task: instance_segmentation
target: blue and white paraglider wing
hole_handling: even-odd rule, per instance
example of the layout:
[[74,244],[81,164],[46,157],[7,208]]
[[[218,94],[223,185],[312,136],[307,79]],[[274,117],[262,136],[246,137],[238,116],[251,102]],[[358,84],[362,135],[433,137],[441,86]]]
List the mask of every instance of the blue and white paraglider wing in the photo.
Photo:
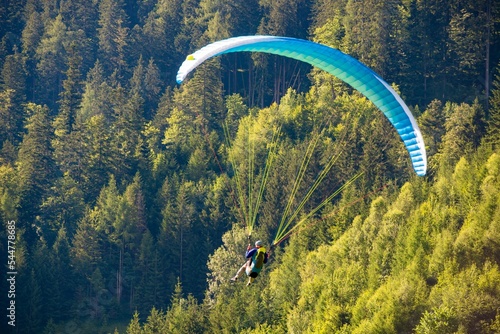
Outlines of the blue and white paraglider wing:
[[413,167],[417,175],[422,176],[426,174],[427,166],[427,158],[423,138],[415,119],[406,105],[397,93],[381,77],[368,67],[352,57],[336,49],[310,41],[286,37],[266,36],[242,36],[218,41],[210,44],[189,55],[180,67],[176,79],[180,84],[192,70],[209,58],[219,55],[234,52],[260,52],[274,54],[291,58],[306,62],[327,72],[347,83],[360,92],[376,105],[385,115],[400,135],[409,153]]

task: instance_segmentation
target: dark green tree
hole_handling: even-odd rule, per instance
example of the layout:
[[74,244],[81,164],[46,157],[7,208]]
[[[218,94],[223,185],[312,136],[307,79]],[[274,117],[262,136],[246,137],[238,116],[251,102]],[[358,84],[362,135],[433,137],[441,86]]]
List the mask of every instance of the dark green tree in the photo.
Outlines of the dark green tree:
[[[281,98],[287,91],[289,87],[299,90],[302,85],[306,85],[304,74],[310,71],[309,66],[300,62],[282,57],[273,56],[262,54],[252,55],[253,62],[251,70],[250,91],[250,95],[249,106],[259,105],[261,108],[271,102],[279,102]],[[264,34],[302,38],[306,38],[306,35],[311,3],[307,1],[297,0],[261,0],[259,3],[262,9],[262,14],[259,26],[257,30],[257,34]]]
[[426,105],[435,98],[446,100],[447,95],[450,91],[449,84],[446,80],[446,74],[449,70],[448,54],[446,48],[446,42],[448,39],[448,20],[450,16],[450,5],[446,2],[410,2],[408,10],[409,18],[407,31],[409,32],[407,48],[408,58],[406,66],[402,67],[401,77],[407,77],[401,84],[402,90],[413,104]]
[[115,153],[111,144],[112,141],[110,129],[103,115],[92,116],[86,123],[85,122],[77,141],[73,143],[76,145],[83,145],[83,156],[76,155],[77,162],[81,164],[81,174],[77,176],[81,179],[84,194],[86,199],[95,199],[99,193],[101,189],[107,182],[109,178],[108,175],[115,172]]
[[81,68],[82,58],[78,53],[77,45],[73,42],[69,47],[68,54],[68,66],[65,74],[66,78],[62,81],[62,90],[58,101],[59,107],[59,112],[54,122],[55,133],[57,137],[63,137],[71,132],[76,118],[76,110],[80,107],[82,95],[82,82],[80,68]]
[[120,77],[128,70],[126,54],[129,43],[128,39],[129,27],[128,17],[124,9],[124,2],[121,0],[105,0],[100,2],[99,7],[98,35],[99,45],[99,58],[102,62],[106,73],[110,74],[116,70]]
[[13,116],[11,97],[14,91],[12,90],[9,90],[0,92],[0,130],[0,142],[3,143],[7,141],[11,143],[14,140],[13,135],[16,131],[17,125]]
[[132,93],[128,97],[125,90],[119,87],[113,91],[115,91],[114,115],[115,119],[111,129],[111,143],[114,156],[113,161],[114,167],[117,175],[130,181],[134,171],[141,165],[142,160],[146,158],[142,153],[140,146],[142,143],[142,136],[141,129],[144,122],[143,111],[144,99],[140,96],[138,92]]
[[23,20],[23,8],[26,2],[20,2],[12,0],[7,0],[2,4],[2,8],[0,11],[0,18],[4,23],[0,29],[0,38],[1,38],[13,32],[18,32],[22,29],[24,21]]
[[37,273],[33,269],[18,277],[18,282],[19,286],[24,286],[17,299],[18,301],[19,308],[16,308],[16,315],[19,314],[19,318],[16,318],[16,325],[19,324],[19,331],[23,333],[32,333],[41,332],[44,327],[44,325],[47,320],[43,318],[44,308],[44,303],[42,289],[38,280]]
[[[90,6],[86,0],[68,0],[64,1],[61,1],[59,5],[59,12],[62,16],[64,21],[68,26],[69,30],[74,31],[82,30],[87,37],[94,40],[96,36],[96,28],[98,25],[98,11],[99,7],[94,5]],[[96,49],[95,45],[91,48]]]
[[484,112],[483,108],[479,103],[477,99],[474,104],[470,105],[464,103],[460,105],[451,105],[451,113],[447,119],[445,124],[446,134],[443,135],[442,152],[444,160],[440,160],[445,167],[447,163],[455,164],[463,156],[472,153],[478,146],[484,133]]
[[101,234],[97,230],[97,225],[94,211],[88,210],[83,218],[78,223],[77,229],[72,241],[70,252],[71,258],[71,264],[77,277],[82,278],[76,281],[81,284],[83,279],[89,277],[97,267],[98,265],[102,264],[101,260],[105,249],[102,248]]
[[140,271],[140,283],[137,288],[137,297],[135,302],[139,307],[140,310],[145,314],[150,311],[152,307],[155,307],[161,309],[165,307],[166,291],[167,291],[164,279],[164,268],[161,259],[162,257],[155,241],[148,229],[143,235],[141,243],[140,252],[138,260]]
[[[142,27],[135,26],[132,32],[134,45],[132,49],[137,53],[136,60],[141,54],[144,59],[153,60],[161,70],[161,77],[163,81],[173,84],[178,65],[182,61],[185,56],[179,48],[183,51],[186,46],[181,42],[176,42],[180,31],[182,29],[184,16],[181,7],[186,1],[174,0],[158,1],[154,8],[148,14],[143,17],[144,23]],[[195,10],[197,7],[189,8]],[[169,57],[165,57],[168,53]]]
[[219,61],[215,60],[208,62],[200,67],[194,74],[193,78],[186,82],[177,93],[174,97],[175,105],[195,120],[195,123],[200,130],[200,132],[205,134],[210,132],[210,129],[218,129],[220,122],[225,118],[225,113],[223,97],[223,88],[219,73],[220,69]]
[[56,319],[66,319],[70,313],[74,296],[74,284],[75,280],[73,268],[71,266],[71,261],[70,254],[71,248],[68,236],[65,228],[63,226],[59,231],[56,239],[52,247],[53,253],[52,255],[53,261],[52,269],[54,273],[54,281],[52,284],[57,288],[57,298],[55,306],[55,313],[48,315]]
[[133,75],[129,83],[131,95],[138,95],[143,99],[144,103],[143,107],[144,109],[143,117],[147,119],[151,119],[154,111],[157,107],[159,100],[159,94],[162,88],[162,84],[158,68],[151,57],[150,61],[146,67],[141,56],[137,65],[134,69]]
[[30,13],[25,26],[22,32],[21,40],[22,42],[22,53],[29,58],[34,57],[39,44],[42,38],[43,30],[43,22],[41,21],[41,17],[38,11],[35,10]]
[[255,0],[247,1],[243,1],[239,0],[228,3],[223,3],[211,0],[202,0],[200,3],[200,16],[199,20],[203,21],[202,25],[207,27],[205,34],[209,41],[214,41],[232,36],[249,35],[256,33],[260,18],[259,1]]
[[[46,28],[37,48],[35,57],[37,61],[36,70],[36,86],[37,99],[43,103],[48,105],[51,109],[55,110],[57,101],[60,93],[63,80],[63,74],[66,70],[66,50],[64,46],[68,41],[68,37],[67,28],[63,21],[61,15],[57,15],[56,17],[46,24]],[[48,81],[52,84],[47,85]]]
[[112,120],[113,114],[112,95],[111,93],[112,89],[106,80],[102,63],[98,60],[94,65],[94,66],[87,74],[87,78],[85,81],[85,85],[81,103],[81,108],[77,111],[76,120],[77,124],[81,126],[91,117],[95,115],[103,115],[109,124]]
[[376,0],[368,2],[348,1],[346,7],[344,21],[345,27],[344,46],[345,50],[349,50],[349,54],[358,59],[385,77],[388,67],[388,59],[385,57],[390,57],[389,49],[392,42],[390,38],[393,34],[392,26],[393,22],[398,20],[397,1],[383,1]]
[[66,172],[63,177],[55,180],[53,186],[47,190],[47,195],[40,207],[41,213],[37,219],[42,226],[43,233],[49,244],[53,243],[62,228],[70,237],[75,234],[77,227],[77,222],[84,216],[85,212],[84,194],[77,183]]
[[49,109],[32,103],[27,105],[27,112],[30,116],[26,126],[28,132],[24,137],[20,145],[17,166],[19,178],[20,204],[20,219],[22,223],[27,230],[27,239],[31,242],[35,232],[33,226],[36,216],[40,211],[39,207],[58,172],[58,170],[53,159],[53,150],[51,143],[53,132],[49,115]]
[[4,132],[0,138],[2,142],[7,139],[16,146],[20,141],[24,130],[23,128],[26,115],[23,104],[27,101],[27,74],[26,70],[25,59],[22,54],[16,52],[12,55],[7,56],[3,65],[1,74],[2,76],[2,91],[0,97],[2,101],[0,121],[2,130]]
[[442,138],[445,133],[445,129],[444,125],[446,119],[442,104],[439,100],[433,100],[427,107],[425,111],[419,119],[420,126],[423,134],[426,145],[426,149],[428,157],[432,157],[435,153],[436,154],[441,144]]
[[490,106],[489,112],[487,132],[487,140],[491,142],[497,147],[500,143],[500,64],[497,68],[497,73],[495,77],[495,81],[493,83],[493,88],[489,102]]

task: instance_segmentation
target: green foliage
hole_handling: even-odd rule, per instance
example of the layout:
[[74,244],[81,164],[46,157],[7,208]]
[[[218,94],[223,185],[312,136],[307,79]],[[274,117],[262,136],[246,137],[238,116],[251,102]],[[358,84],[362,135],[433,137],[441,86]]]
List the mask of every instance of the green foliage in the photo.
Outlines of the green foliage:
[[99,3],[99,26],[98,30],[99,50],[101,57],[104,61],[104,66],[108,73],[116,71],[120,76],[127,66],[125,55],[127,51],[128,43],[127,37],[128,33],[128,18],[124,8],[124,2],[121,0],[104,0]]
[[0,140],[4,144],[7,140],[15,144],[19,142],[23,132],[23,123],[26,116],[22,103],[25,103],[26,96],[25,91],[26,79],[24,75],[25,70],[24,61],[18,53],[7,58],[2,69],[2,75],[4,78],[4,90],[0,92],[0,99],[1,103],[0,112]]
[[0,216],[3,222],[7,222],[11,219],[17,219],[17,204],[18,198],[15,183],[12,181],[16,180],[16,172],[14,168],[8,165],[0,166]]
[[28,131],[19,147],[19,152],[18,159],[16,163],[18,176],[19,204],[22,209],[19,216],[22,222],[21,224],[28,228],[27,232],[31,235],[27,238],[34,238],[32,227],[28,225],[33,223],[36,216],[39,212],[39,207],[47,191],[50,187],[56,175],[57,171],[53,157],[53,149],[51,143],[53,135],[48,108],[30,103],[27,108],[30,115],[26,127]]
[[458,327],[457,325],[456,314],[453,309],[445,306],[440,306],[439,308],[435,308],[430,311],[425,311],[418,326],[416,328],[416,333],[421,334],[455,333]]
[[[426,1],[241,0],[229,1],[197,0],[7,1],[0,9],[0,237],[6,240],[6,222],[16,220],[16,298],[19,332],[35,333],[79,329],[83,332],[172,333],[492,333],[500,332],[500,246],[500,161],[498,149],[500,102],[498,74],[489,87],[491,68],[499,62],[498,0],[474,2]],[[173,88],[177,68],[187,54],[211,41],[255,32],[313,39],[358,57],[392,83],[419,119],[429,158],[429,177],[415,177],[405,149],[386,118],[366,99],[330,75],[293,60],[259,54],[234,54],[215,58],[196,70],[182,86]],[[252,286],[228,282],[244,261],[249,220],[256,223],[251,237],[271,243],[281,223],[303,223],[274,248],[270,260]],[[364,173],[338,195],[328,198],[360,172]],[[7,244],[0,244],[0,258],[9,256]],[[2,270],[0,287],[6,288],[6,273]]]
[[491,93],[491,96],[489,102],[490,105],[487,132],[487,141],[492,142],[497,148],[500,141],[500,77],[500,65],[496,65],[496,74],[493,83],[494,88]]

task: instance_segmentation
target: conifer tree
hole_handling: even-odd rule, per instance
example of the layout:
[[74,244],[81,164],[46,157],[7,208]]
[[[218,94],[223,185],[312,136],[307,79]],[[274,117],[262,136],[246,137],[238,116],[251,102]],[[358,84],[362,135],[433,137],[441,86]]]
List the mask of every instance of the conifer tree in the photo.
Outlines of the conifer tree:
[[13,116],[11,97],[14,91],[12,90],[9,90],[0,92],[0,144],[9,141],[11,144],[14,139],[14,135],[17,131],[16,130],[18,127],[15,121],[12,116]]
[[[92,211],[88,210],[83,218],[78,222],[78,226],[75,234],[72,240],[72,245],[70,250],[71,258],[71,263],[77,276],[82,278],[89,277],[98,265],[100,265],[104,250],[102,247],[101,235],[98,231],[95,215]],[[81,280],[77,283],[82,284]]]
[[147,320],[144,324],[142,333],[146,334],[163,333],[168,332],[165,321],[165,314],[161,311],[154,307],[153,307],[148,317],[147,316]]
[[100,2],[99,7],[99,26],[98,30],[99,50],[99,58],[102,62],[106,73],[110,74],[116,70],[119,76],[123,75],[127,68],[126,52],[128,51],[128,35],[129,31],[128,24],[128,18],[124,9],[124,4],[122,0],[105,0]]
[[47,239],[51,243],[61,231],[62,227],[69,236],[73,236],[76,231],[77,223],[83,216],[85,212],[85,208],[84,195],[78,184],[66,172],[64,176],[54,181],[54,185],[49,189],[47,189],[47,194],[41,206],[41,215],[37,219],[43,222],[43,230]]
[[108,177],[107,173],[115,171],[114,164],[114,153],[111,144],[111,134],[103,116],[99,115],[91,118],[87,121],[81,138],[84,142],[85,147],[84,166],[82,177],[84,182],[83,184],[86,194],[91,198],[95,198],[104,184],[106,184]]
[[166,290],[164,277],[164,268],[162,264],[160,251],[151,234],[148,229],[143,235],[139,257],[138,261],[141,274],[140,275],[140,283],[137,289],[137,304],[139,304],[139,309],[146,313],[149,312],[152,307],[162,308],[165,306]]
[[22,53],[30,59],[35,55],[37,49],[40,42],[42,38],[43,30],[44,29],[42,19],[41,21],[41,16],[37,10],[33,10],[29,15],[25,26],[22,32],[21,40],[22,44]]
[[86,0],[71,0],[69,1],[62,1],[59,6],[59,12],[62,16],[64,21],[68,26],[69,30],[75,32],[81,29],[87,38],[94,39],[97,33],[98,13],[99,6],[90,6]]
[[116,175],[122,177],[127,180],[131,180],[134,171],[139,167],[144,158],[141,153],[142,136],[141,129],[144,122],[143,111],[144,100],[138,92],[132,93],[128,97],[125,90],[119,87],[115,90],[114,115],[115,119],[110,131],[112,136],[111,139],[112,151],[114,155],[114,167],[116,171]]
[[[37,92],[42,103],[46,104],[52,109],[56,110],[56,102],[60,92],[63,79],[63,73],[65,70],[66,51],[64,46],[68,41],[68,37],[67,28],[63,21],[61,15],[57,15],[46,27],[45,32],[36,50],[36,55],[37,63],[36,68],[37,72],[36,82]],[[51,83],[49,86],[45,83]]]
[[53,251],[53,265],[52,269],[54,272],[54,281],[53,285],[57,287],[57,297],[55,311],[52,316],[56,319],[64,319],[70,314],[69,310],[71,309],[74,289],[74,285],[72,284],[75,280],[73,273],[73,268],[71,267],[70,250],[70,244],[66,230],[63,226],[58,232],[57,237],[52,247]]
[[442,151],[444,160],[440,163],[448,163],[455,164],[463,156],[470,153],[476,148],[484,133],[484,112],[481,105],[480,106],[477,100],[474,104],[470,105],[464,103],[460,105],[451,104],[451,113],[447,119],[445,125],[446,133],[443,137],[443,144]]
[[158,100],[158,96],[162,86],[162,85],[158,68],[151,57],[146,67],[141,56],[130,80],[130,95],[139,95],[144,101],[144,110],[143,117],[150,120],[154,110],[157,106]]
[[29,242],[34,241],[30,239],[34,233],[32,225],[35,221],[35,217],[39,212],[39,207],[48,189],[50,189],[52,182],[57,175],[57,168],[52,156],[53,150],[51,143],[53,132],[48,108],[30,103],[27,107],[29,118],[26,127],[28,132],[24,137],[19,149],[19,157],[17,163],[17,167],[19,178],[20,202],[20,218],[30,235],[28,238]]
[[8,139],[12,144],[17,145],[20,141],[24,131],[23,127],[26,115],[24,105],[27,99],[27,74],[26,70],[25,59],[21,54],[16,51],[13,55],[7,56],[3,65],[1,74],[2,80],[2,92],[0,92],[0,98],[2,102],[0,121],[1,131],[6,133],[0,139]]
[[[179,41],[179,33],[183,26],[184,15],[181,7],[186,1],[172,0],[160,0],[156,5],[149,13],[143,17],[144,24],[134,41],[135,43],[133,49],[145,59],[153,60],[162,70],[162,80],[173,84],[178,65],[182,60],[185,55],[181,52],[185,48],[184,41]],[[196,10],[196,4],[192,4],[191,10]],[[188,28],[192,32],[193,27]],[[168,53],[169,57],[165,57]]]
[[487,140],[497,147],[500,145],[500,63],[497,67],[497,73],[495,77],[495,81],[493,83],[493,89],[491,93],[490,102],[489,100],[490,105],[488,122],[487,131]]
[[16,325],[19,324],[19,330],[28,333],[40,332],[42,329],[46,318],[43,318],[43,300],[41,287],[37,279],[36,272],[32,269],[24,274],[18,276],[19,281],[18,282],[19,286],[25,286],[21,291],[20,289],[20,294],[17,298],[19,307],[16,311],[16,315],[19,314],[19,318],[16,321]]
[[219,75],[220,67],[220,63],[216,60],[203,64],[194,74],[193,78],[186,82],[174,97],[175,103],[184,111],[190,113],[191,117],[194,117],[201,131],[209,132],[209,129],[217,128],[218,124],[223,120],[225,116],[224,112],[223,91],[222,83]]
[[425,139],[426,145],[426,150],[429,158],[436,154],[441,143],[442,138],[445,132],[444,123],[445,125],[445,116],[442,104],[439,100],[433,100],[427,107],[427,108],[423,114],[419,119],[420,124],[423,135]]
[[81,107],[78,111],[76,118],[76,122],[81,126],[91,117],[102,113],[109,124],[111,122],[113,115],[111,93],[111,88],[105,78],[104,69],[102,64],[98,59],[92,69],[87,74],[87,78],[85,81],[85,88],[82,96]]
[[126,334],[141,334],[143,333],[139,320],[139,313],[136,311],[133,315],[133,317],[131,321],[127,327]]
[[60,93],[59,106],[59,113],[54,122],[55,134],[59,137],[64,137],[64,135],[68,134],[72,131],[76,116],[76,109],[80,106],[82,93],[82,87],[80,67],[82,62],[82,58],[78,53],[77,45],[73,42],[69,47],[68,54],[68,67],[65,73],[66,77],[63,81],[62,86],[62,92]]

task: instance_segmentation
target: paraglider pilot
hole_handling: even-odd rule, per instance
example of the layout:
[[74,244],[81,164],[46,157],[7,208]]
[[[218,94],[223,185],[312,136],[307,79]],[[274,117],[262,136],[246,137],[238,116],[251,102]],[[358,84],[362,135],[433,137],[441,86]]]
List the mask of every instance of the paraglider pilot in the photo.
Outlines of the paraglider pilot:
[[249,278],[249,280],[246,286],[250,285],[259,274],[262,269],[263,264],[267,263],[268,259],[268,255],[262,241],[260,240],[255,242],[255,248],[251,248],[251,244],[248,244],[247,249],[245,256],[248,259],[245,263],[231,280],[233,282],[237,281],[244,271]]

